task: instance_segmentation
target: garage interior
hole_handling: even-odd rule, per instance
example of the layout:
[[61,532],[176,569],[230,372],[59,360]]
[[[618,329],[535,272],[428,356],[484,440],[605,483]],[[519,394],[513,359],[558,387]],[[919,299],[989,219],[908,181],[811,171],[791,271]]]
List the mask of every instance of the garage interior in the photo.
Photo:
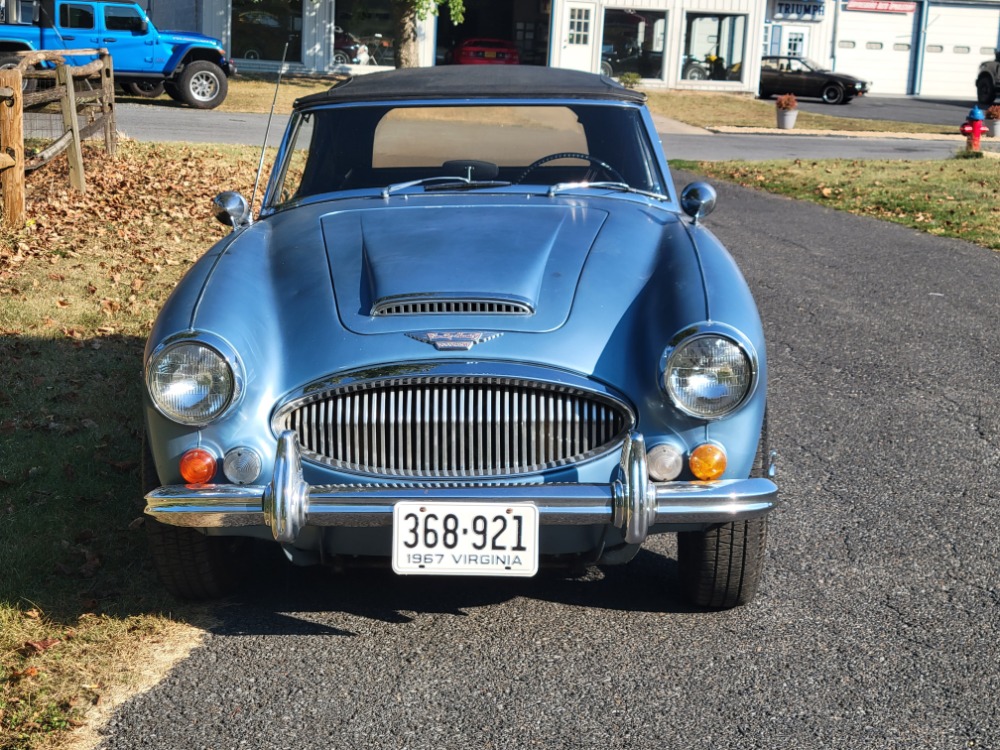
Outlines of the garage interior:
[[465,0],[464,21],[460,25],[453,22],[447,4],[441,5],[437,22],[436,63],[441,65],[445,60],[447,53],[463,40],[475,38],[486,38],[513,41],[519,49],[521,64],[548,65],[551,4],[546,0]]

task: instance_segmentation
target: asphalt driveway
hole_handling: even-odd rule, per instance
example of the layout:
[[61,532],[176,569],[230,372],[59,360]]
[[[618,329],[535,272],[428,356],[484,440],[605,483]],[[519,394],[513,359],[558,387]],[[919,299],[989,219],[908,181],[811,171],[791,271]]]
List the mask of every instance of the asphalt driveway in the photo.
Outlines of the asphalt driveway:
[[891,96],[868,96],[857,98],[845,105],[827,105],[818,100],[799,99],[799,108],[804,111],[838,117],[945,125],[954,125],[956,134],[960,124],[965,121],[970,109],[976,104],[974,87],[970,82],[968,99],[951,99]]
[[1000,350],[996,313],[1000,255],[968,244],[727,185],[719,185],[719,208],[706,222],[732,249],[756,294],[768,336],[772,441],[779,452],[779,483],[784,503],[774,515],[763,588],[752,606],[722,613],[692,611],[674,593],[675,551],[670,540],[658,536],[629,568],[593,571],[582,578],[548,575],[520,581],[402,579],[384,571],[332,575],[266,561],[241,594],[216,610],[217,623],[201,646],[160,684],[118,710],[101,745],[108,750],[199,748],[666,748],[983,749],[1000,747],[1000,542],[994,513],[1000,498],[1000,374],[991,355]]

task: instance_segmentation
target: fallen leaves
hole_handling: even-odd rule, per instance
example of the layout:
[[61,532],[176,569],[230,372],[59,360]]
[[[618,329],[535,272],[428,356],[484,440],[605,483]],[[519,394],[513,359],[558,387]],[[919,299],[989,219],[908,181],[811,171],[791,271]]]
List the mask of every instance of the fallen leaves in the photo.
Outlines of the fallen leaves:
[[28,656],[44,652],[62,642],[60,638],[47,638],[35,641],[26,641],[21,650],[23,655]]

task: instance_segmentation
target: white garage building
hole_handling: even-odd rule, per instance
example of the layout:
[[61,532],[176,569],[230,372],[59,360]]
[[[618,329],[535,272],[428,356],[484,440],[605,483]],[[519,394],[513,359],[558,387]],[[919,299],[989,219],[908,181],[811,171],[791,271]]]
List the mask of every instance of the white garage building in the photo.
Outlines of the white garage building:
[[[975,70],[1000,44],[1000,0],[465,0],[465,21],[453,25],[446,8],[418,25],[420,64],[441,64],[454,44],[471,36],[513,40],[520,50],[522,62],[617,74],[636,72],[650,85],[738,92],[756,92],[762,54],[797,54],[873,82],[872,93],[975,99]],[[382,46],[382,63],[392,56],[385,52],[393,33],[389,0],[175,0],[153,3],[153,18],[160,27],[198,30],[222,39],[242,70],[276,70],[284,41],[289,41],[290,69],[303,72],[342,71],[344,54],[351,55],[352,41]]]
[[821,0],[805,3],[770,0],[765,33],[767,50],[772,54],[802,54],[837,70],[873,81],[872,94],[916,94],[929,97],[966,98],[974,101],[976,72],[981,61],[993,57],[995,48],[1000,47],[1000,0],[933,2],[926,0],[847,0],[827,4]]

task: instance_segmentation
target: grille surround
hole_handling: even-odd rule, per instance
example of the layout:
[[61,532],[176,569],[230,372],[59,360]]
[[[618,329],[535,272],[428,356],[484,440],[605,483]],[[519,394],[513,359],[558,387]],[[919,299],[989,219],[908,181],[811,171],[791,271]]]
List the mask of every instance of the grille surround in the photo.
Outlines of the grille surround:
[[631,407],[622,399],[592,383],[575,385],[542,381],[534,378],[469,375],[438,375],[320,383],[282,405],[275,413],[271,424],[276,435],[289,428],[297,433],[303,458],[345,472],[385,479],[487,479],[523,477],[591,460],[618,450],[635,421]]

